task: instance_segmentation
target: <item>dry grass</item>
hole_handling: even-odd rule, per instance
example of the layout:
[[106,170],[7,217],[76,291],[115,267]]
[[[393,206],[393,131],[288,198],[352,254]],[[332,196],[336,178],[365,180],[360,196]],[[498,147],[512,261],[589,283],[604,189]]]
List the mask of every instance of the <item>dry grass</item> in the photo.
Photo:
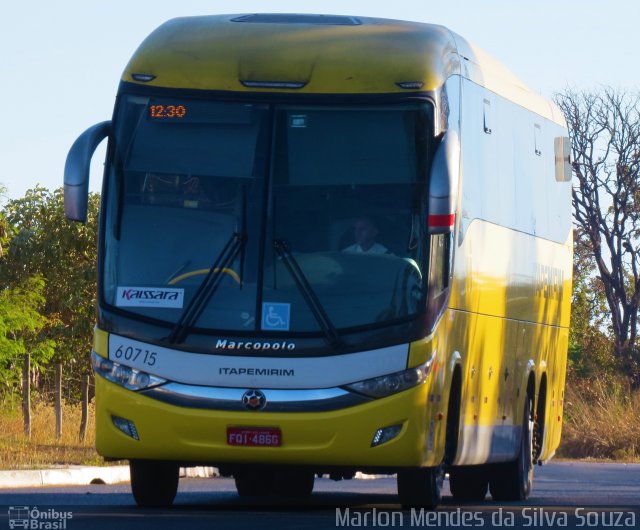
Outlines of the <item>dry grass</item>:
[[30,440],[25,437],[22,413],[19,407],[5,407],[0,410],[0,469],[38,469],[54,467],[60,465],[102,465],[102,459],[95,451],[95,421],[93,405],[89,407],[89,418],[85,442],[80,442],[79,435],[81,416],[81,405],[63,405],[63,423],[62,436],[59,441],[55,435],[55,417],[54,408],[51,404],[39,403],[32,408],[32,432]]
[[625,383],[607,384],[595,380],[593,381],[583,381],[567,385],[566,393],[565,418],[561,445],[558,452],[558,457],[604,459],[633,462],[640,460],[640,391],[632,391]]

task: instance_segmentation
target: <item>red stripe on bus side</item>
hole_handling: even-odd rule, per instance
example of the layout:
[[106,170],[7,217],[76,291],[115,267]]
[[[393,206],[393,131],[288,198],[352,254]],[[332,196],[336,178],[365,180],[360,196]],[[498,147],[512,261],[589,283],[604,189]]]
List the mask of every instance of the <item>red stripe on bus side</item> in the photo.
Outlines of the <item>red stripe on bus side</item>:
[[428,215],[428,225],[432,227],[449,227],[455,225],[455,214],[447,214],[443,215]]

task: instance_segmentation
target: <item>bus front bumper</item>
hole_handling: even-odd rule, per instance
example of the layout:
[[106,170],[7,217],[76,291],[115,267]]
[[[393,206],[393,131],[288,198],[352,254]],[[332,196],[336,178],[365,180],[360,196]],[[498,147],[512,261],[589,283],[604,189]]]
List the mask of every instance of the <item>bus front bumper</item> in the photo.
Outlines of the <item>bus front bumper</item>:
[[[125,389],[96,375],[96,444],[98,452],[106,458],[125,459],[154,459],[203,464],[283,464],[304,466],[397,467],[437,465],[442,459],[442,444],[438,443],[444,431],[444,412],[437,409],[443,401],[429,402],[430,377],[425,383],[391,396],[363,404],[325,412],[282,412],[228,411],[193,408],[170,404]],[[226,430],[230,428],[278,428],[281,433],[281,445],[277,447],[228,445]],[[389,441],[372,447],[373,438],[379,429],[401,425],[397,435]],[[115,426],[114,418],[124,419],[134,425],[137,439]]]

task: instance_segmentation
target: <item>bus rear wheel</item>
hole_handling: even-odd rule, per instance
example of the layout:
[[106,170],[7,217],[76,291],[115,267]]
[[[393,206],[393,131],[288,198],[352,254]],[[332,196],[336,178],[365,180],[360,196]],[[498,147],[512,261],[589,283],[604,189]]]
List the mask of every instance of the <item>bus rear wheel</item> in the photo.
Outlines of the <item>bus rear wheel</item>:
[[138,506],[149,507],[154,507],[167,506],[172,504],[175,498],[177,491],[179,479],[179,465],[168,462],[147,460],[131,460],[129,463],[132,494]]
[[494,465],[490,478],[489,485],[492,497],[496,501],[522,501],[528,497],[532,489],[534,449],[533,442],[534,424],[531,414],[531,399],[527,398],[525,404],[523,420],[521,440],[517,458],[511,462]]
[[452,496],[455,500],[472,501],[480,501],[485,499],[488,490],[489,476],[487,466],[464,466],[451,468],[449,472],[449,484]]
[[402,470],[397,473],[397,486],[401,504],[405,508],[421,507],[429,509],[435,509],[441,502],[442,487],[444,476],[444,467],[442,465],[435,467],[406,469]]

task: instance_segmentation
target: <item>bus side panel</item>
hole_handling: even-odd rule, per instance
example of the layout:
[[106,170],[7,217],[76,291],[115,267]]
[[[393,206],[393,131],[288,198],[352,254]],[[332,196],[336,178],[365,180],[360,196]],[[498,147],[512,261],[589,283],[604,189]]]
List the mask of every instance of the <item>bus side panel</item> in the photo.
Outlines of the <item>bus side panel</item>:
[[560,444],[564,404],[564,393],[566,374],[568,337],[569,333],[568,329],[562,328],[552,328],[550,344],[546,361],[547,389],[542,417],[537,418],[537,422],[544,423],[543,443],[539,457],[540,460],[545,461],[551,458]]
[[[459,197],[459,213],[453,289],[450,307],[529,322],[569,327],[571,266],[571,183],[555,181],[553,138],[567,133],[563,128],[499,97],[464,79],[463,88],[461,126],[462,175]],[[467,234],[477,222],[492,225],[483,227],[472,236]],[[486,283],[484,278],[495,278],[496,282]]]
[[460,353],[462,382],[460,425],[457,456],[454,462],[459,465],[481,464],[491,461],[504,461],[513,457],[517,431],[514,427],[514,418],[506,414],[507,394],[512,385],[504,383],[504,372],[511,373],[515,356],[516,341],[518,334],[518,322],[470,312],[451,310],[449,328],[450,348]]
[[567,331],[569,320],[572,264],[570,183],[555,182],[553,137],[567,134],[561,127],[503,99],[464,79],[462,93],[461,132],[463,173],[459,203],[459,220],[450,306],[457,315],[452,331],[464,368],[460,443],[456,464],[475,464],[508,460],[517,453],[528,380],[532,370],[535,377],[537,396],[544,373],[547,380],[545,408],[546,428],[542,457],[551,454],[559,442],[562,394],[566,368]]

